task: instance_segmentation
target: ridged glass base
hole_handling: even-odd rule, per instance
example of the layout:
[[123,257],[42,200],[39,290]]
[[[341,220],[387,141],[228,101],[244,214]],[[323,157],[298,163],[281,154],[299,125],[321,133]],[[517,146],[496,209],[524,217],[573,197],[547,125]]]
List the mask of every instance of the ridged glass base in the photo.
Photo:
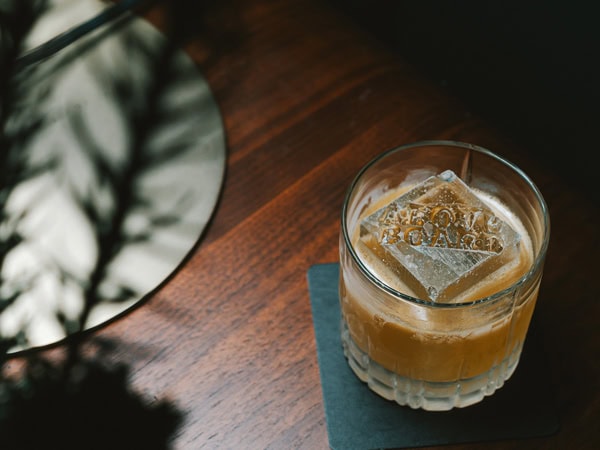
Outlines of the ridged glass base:
[[496,390],[502,387],[504,383],[512,374],[518,365],[520,349],[514,352],[509,358],[482,375],[453,382],[433,382],[411,379],[392,372],[370,359],[368,355],[358,348],[351,337],[344,321],[342,319],[342,340],[344,352],[350,366],[359,379],[366,383],[369,388],[384,398],[415,409],[422,409],[432,411],[445,411],[455,408],[462,408],[480,402],[486,396],[492,395]]

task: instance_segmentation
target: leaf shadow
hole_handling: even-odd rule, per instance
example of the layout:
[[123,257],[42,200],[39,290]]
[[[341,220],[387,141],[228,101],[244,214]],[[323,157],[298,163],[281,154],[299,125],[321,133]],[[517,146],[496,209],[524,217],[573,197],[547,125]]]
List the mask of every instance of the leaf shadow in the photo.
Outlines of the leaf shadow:
[[183,413],[167,400],[148,399],[132,389],[129,377],[130,370],[127,364],[110,362],[108,355],[112,349],[107,345],[106,353],[78,359],[76,363],[67,365],[62,361],[55,361],[38,355],[29,356],[22,369],[17,374],[6,377],[0,384],[0,445],[3,450],[36,450],[44,448],[61,449],[90,449],[165,450],[170,448],[171,439],[183,420]]
[[[85,332],[85,324],[93,307],[105,299],[102,287],[109,277],[108,269],[125,244],[144,242],[150,238],[146,229],[131,233],[124,232],[127,215],[132,209],[148,207],[136,181],[143,172],[156,170],[156,166],[184,156],[188,135],[179,135],[165,153],[148,152],[147,143],[155,124],[176,118],[160,115],[161,91],[172,75],[168,61],[185,41],[193,38],[193,24],[188,24],[175,32],[166,30],[167,44],[157,59],[154,74],[138,103],[131,101],[132,93],[120,79],[112,79],[113,105],[122,105],[121,119],[129,124],[126,166],[115,166],[88,128],[88,123],[75,111],[67,111],[72,134],[81,146],[79,158],[91,161],[99,185],[108,186],[116,206],[107,210],[96,200],[97,192],[68,190],[74,207],[93,229],[90,234],[97,245],[98,255],[87,279],[70,272],[55,261],[51,261],[53,274],[63,286],[75,286],[84,303],[77,317],[68,317],[60,309],[54,313],[67,338],[55,346],[26,350],[15,355],[10,353],[15,346],[28,346],[28,334],[23,329],[0,333],[0,446],[1,450],[54,448],[59,449],[167,449],[184,417],[184,413],[168,400],[148,399],[132,388],[130,364],[115,361],[111,355],[116,347],[125,343],[104,341]],[[18,20],[11,22],[10,15],[0,8],[1,58],[0,90],[0,317],[36,284],[34,278],[13,284],[2,273],[12,252],[27,240],[19,227],[30,211],[15,215],[8,212],[7,203],[19,185],[44,176],[44,172],[55,174],[67,157],[53,149],[36,160],[21,150],[54,122],[52,117],[28,113],[43,104],[49,91],[37,86],[42,78],[49,82],[84,52],[90,51],[110,33],[102,33],[88,40],[76,51],[67,52],[57,65],[52,60],[38,68],[17,73],[15,63],[28,28],[35,23],[36,15],[44,13],[46,2],[14,2]],[[170,2],[164,17],[173,18],[171,24],[180,24],[191,17],[190,11],[199,12],[198,3],[179,1]],[[155,228],[167,227],[177,221],[178,211],[171,208],[150,217],[149,223]],[[115,284],[109,303],[123,302],[140,293],[126,285]],[[177,115],[186,116],[193,112],[180,103],[174,110]],[[17,95],[30,87],[33,93],[22,98]],[[48,199],[41,195],[33,205],[42,204]],[[187,207],[184,194],[180,203],[177,208]],[[85,351],[89,346],[95,347],[93,352]],[[14,116],[28,119],[14,121]]]

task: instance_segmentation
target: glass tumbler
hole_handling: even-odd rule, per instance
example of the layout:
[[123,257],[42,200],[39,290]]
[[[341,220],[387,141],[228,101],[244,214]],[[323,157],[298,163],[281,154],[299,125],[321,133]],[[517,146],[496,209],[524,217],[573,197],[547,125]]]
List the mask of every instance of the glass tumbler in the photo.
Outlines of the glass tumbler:
[[[343,204],[340,240],[340,280],[341,334],[344,352],[352,371],[376,393],[401,405],[435,411],[442,411],[474,404],[493,394],[514,372],[518,364],[538,295],[549,238],[550,222],[546,204],[539,190],[526,174],[513,164],[488,150],[468,143],[449,141],[423,141],[401,146],[383,153],[364,166],[353,180]],[[519,234],[518,250],[509,261],[475,277],[472,288],[466,283],[457,297],[448,301],[437,301],[395,283],[396,269],[390,270],[388,263],[391,253],[374,251],[365,244],[363,221],[424,181],[451,170],[485,206],[494,212],[486,215],[456,199],[441,215],[439,204],[419,205],[418,197],[406,207],[422,214],[411,222],[411,235],[404,235],[411,251],[423,251],[424,239],[414,239],[414,229],[427,230],[425,223],[437,210],[437,227],[446,226],[460,216],[464,229],[467,215],[473,222],[485,216],[486,228],[498,223],[497,216]],[[479,255],[475,239],[471,237],[471,249]],[[439,271],[434,268],[429,276],[436,277]],[[458,258],[467,257],[467,253],[459,252]]]

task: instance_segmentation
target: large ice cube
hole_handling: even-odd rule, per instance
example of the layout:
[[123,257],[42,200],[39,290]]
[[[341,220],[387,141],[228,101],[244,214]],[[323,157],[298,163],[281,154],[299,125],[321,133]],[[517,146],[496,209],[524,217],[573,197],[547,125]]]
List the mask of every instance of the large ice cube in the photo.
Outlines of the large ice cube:
[[450,302],[477,282],[517,256],[521,236],[499,217],[453,172],[448,170],[429,178],[366,218],[361,222],[360,235],[362,241],[420,298],[438,302]]

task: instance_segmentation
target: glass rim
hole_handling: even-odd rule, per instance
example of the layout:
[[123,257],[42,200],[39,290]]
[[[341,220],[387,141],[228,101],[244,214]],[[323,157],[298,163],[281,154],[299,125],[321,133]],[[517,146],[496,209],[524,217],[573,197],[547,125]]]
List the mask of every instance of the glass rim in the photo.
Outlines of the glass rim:
[[[534,276],[544,261],[549,242],[550,228],[550,219],[547,205],[544,198],[536,185],[525,172],[513,163],[489,150],[477,145],[460,141],[446,140],[422,140],[394,147],[380,153],[365,164],[355,176],[346,192],[342,208],[341,221],[341,226],[344,242],[353,260],[358,265],[360,272],[381,289],[395,297],[416,304],[441,309],[462,308],[485,303],[492,303],[518,288]],[[454,303],[438,303],[429,300],[425,300],[402,293],[377,278],[364,264],[356,252],[349,236],[346,220],[350,199],[358,183],[367,170],[378,162],[391,154],[418,147],[430,147],[439,146],[461,148],[478,152],[494,159],[506,166],[524,180],[534,194],[542,212],[543,224],[543,239],[539,251],[535,254],[533,263],[527,272],[522,275],[518,280],[507,287],[491,295],[466,302]]]

